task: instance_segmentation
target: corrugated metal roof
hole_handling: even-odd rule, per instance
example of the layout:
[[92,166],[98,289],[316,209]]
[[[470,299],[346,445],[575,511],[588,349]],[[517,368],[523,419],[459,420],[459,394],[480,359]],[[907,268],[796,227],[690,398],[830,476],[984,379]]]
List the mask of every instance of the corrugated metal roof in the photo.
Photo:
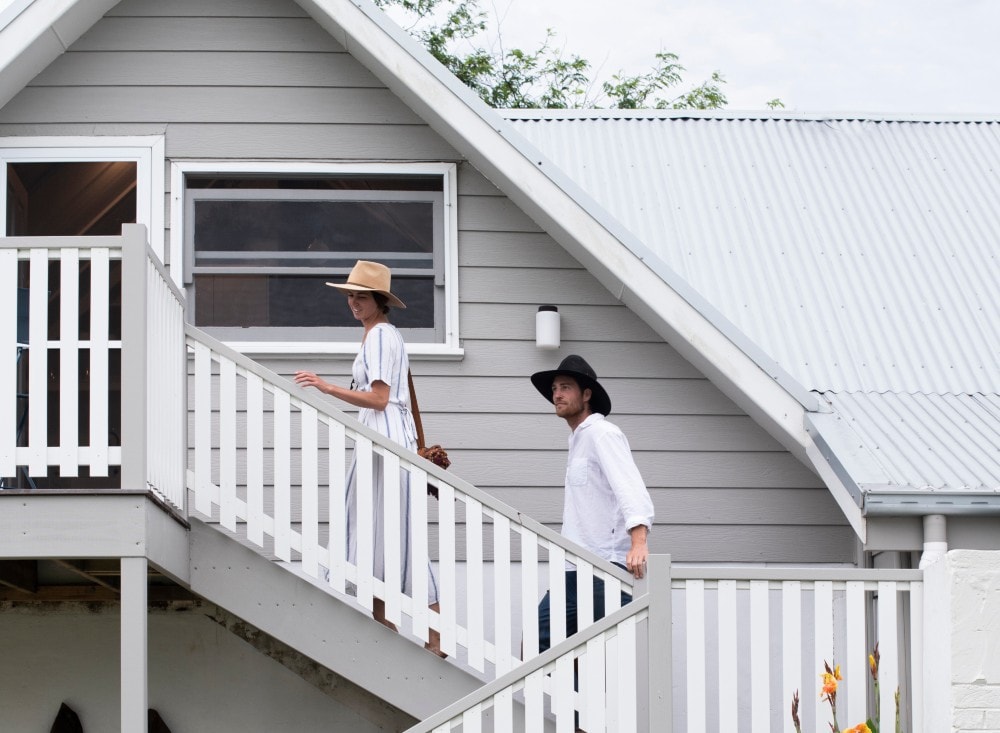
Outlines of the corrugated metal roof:
[[1000,277],[1000,122],[902,122],[850,120],[657,117],[646,114],[633,117],[512,120],[517,129],[807,388],[824,391],[991,392],[1000,384],[1000,301],[995,295]]
[[829,402],[860,438],[885,472],[890,486],[951,491],[1000,491],[1000,398],[996,394],[934,395],[895,393],[825,393]]
[[891,485],[921,490],[1000,491],[1000,155],[1000,120],[899,120],[769,114],[585,113],[507,112],[518,130],[805,388],[822,394],[868,451],[877,462]]

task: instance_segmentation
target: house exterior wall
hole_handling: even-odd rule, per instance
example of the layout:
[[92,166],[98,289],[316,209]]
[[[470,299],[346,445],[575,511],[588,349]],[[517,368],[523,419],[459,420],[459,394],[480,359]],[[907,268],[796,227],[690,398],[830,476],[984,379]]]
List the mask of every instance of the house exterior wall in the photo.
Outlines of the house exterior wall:
[[[295,662],[288,667],[265,655],[199,610],[176,610],[151,610],[148,617],[149,707],[155,709],[172,731],[223,730],[262,733],[279,730],[314,731],[348,730],[362,732],[404,728],[413,721],[367,695],[346,695],[319,672],[309,673],[300,657],[289,657]],[[0,642],[4,650],[4,662],[0,667],[0,706],[6,731],[48,731],[63,701],[79,715],[84,731],[114,731],[119,729],[119,679],[120,615],[116,604],[35,604],[16,606],[3,603]]]
[[[671,554],[676,562],[853,563],[856,558],[854,535],[822,482],[769,436],[584,269],[290,0],[218,0],[173,2],[123,1],[0,111],[0,136],[163,134],[168,161],[210,159],[256,160],[439,161],[458,163],[458,240],[460,313],[463,359],[413,361],[427,437],[448,447],[456,473],[544,523],[559,527],[567,430],[527,380],[532,372],[553,367],[568,353],[581,353],[594,367],[613,398],[613,419],[626,431],[656,506],[657,518],[651,537],[651,551]],[[286,375],[305,367],[346,383],[350,359],[303,355],[259,359],[268,367]],[[534,313],[544,303],[558,304],[562,320],[562,347],[558,352],[540,351],[534,346]]]

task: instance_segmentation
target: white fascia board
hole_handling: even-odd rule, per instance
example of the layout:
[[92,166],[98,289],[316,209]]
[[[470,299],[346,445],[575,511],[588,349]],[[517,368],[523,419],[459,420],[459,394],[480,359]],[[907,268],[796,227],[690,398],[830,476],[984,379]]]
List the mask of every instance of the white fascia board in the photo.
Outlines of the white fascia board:
[[[806,450],[813,444],[803,425],[805,410],[820,408],[804,389],[797,395],[779,383],[674,288],[648,266],[614,231],[614,225],[581,204],[582,193],[523,139],[505,120],[441,67],[422,47],[367,0],[296,0],[301,7],[491,181],[591,271],[613,293],[640,314],[681,353],[715,380],[731,396],[738,396],[741,406],[760,420],[763,427],[809,466]],[[626,289],[642,298],[625,297]]]
[[[804,417],[804,427],[813,440],[807,452],[810,464],[823,481],[862,543],[867,543],[867,522],[864,511],[864,491],[851,471],[842,460],[842,456],[854,455],[858,452],[864,454],[866,449],[856,439],[850,440],[851,431],[833,416],[810,413]],[[872,459],[864,462],[866,476],[883,475]],[[857,446],[857,450],[849,449],[850,444]],[[817,421],[822,428],[817,427]]]
[[19,0],[4,13],[8,23],[0,28],[0,107],[6,104],[33,78],[50,64],[109,10],[118,4],[119,0],[36,0],[27,3]]

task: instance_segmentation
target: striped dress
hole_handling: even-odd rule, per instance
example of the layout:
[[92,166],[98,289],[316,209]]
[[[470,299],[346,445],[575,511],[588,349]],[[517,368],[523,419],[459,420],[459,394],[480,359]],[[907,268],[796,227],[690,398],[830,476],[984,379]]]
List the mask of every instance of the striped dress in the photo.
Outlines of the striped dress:
[[[389,401],[385,409],[359,408],[358,418],[362,423],[399,444],[413,451],[417,449],[416,428],[409,407],[408,371],[409,367],[404,341],[398,329],[387,323],[379,323],[369,331],[353,364],[354,389],[370,392],[373,382],[382,381],[390,386]],[[375,456],[373,471],[374,539],[374,572],[377,579],[384,580],[383,462],[381,456]],[[410,501],[409,474],[403,470],[400,477],[401,537],[400,546],[403,550],[401,588],[406,594],[411,594],[412,580],[410,530]],[[346,505],[348,522],[347,531],[347,549],[349,562],[357,564],[357,514],[356,503],[357,481],[355,455],[348,470]],[[428,604],[436,603],[438,599],[437,581],[429,565]]]

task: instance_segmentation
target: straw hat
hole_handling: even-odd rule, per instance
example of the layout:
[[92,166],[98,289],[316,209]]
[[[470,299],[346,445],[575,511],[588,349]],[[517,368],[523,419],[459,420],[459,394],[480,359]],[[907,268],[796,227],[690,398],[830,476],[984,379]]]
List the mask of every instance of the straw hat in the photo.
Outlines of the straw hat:
[[348,276],[347,283],[343,284],[327,282],[326,285],[345,292],[375,292],[384,295],[392,307],[405,309],[406,305],[397,297],[391,293],[391,272],[388,267],[377,262],[358,260]]

